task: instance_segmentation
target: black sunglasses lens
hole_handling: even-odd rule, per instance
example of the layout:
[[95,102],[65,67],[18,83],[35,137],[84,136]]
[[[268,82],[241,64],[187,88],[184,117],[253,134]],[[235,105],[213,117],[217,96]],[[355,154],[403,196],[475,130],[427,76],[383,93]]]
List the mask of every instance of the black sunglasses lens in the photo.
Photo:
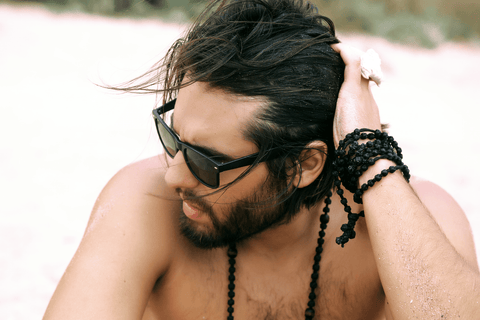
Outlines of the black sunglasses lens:
[[216,166],[207,158],[188,148],[185,149],[186,157],[186,161],[190,169],[198,179],[210,187],[218,187],[218,174]]
[[[191,149],[188,145],[184,145],[183,149],[185,160],[190,170],[196,177],[199,181],[212,188],[217,188],[219,184],[219,174],[218,169],[214,163],[206,157]],[[160,139],[168,155],[173,158],[179,150],[177,143],[183,144],[177,141],[177,139],[167,128],[165,123],[160,119],[159,119],[157,114],[155,118],[156,129]]]
[[164,126],[159,120],[156,120],[156,123],[157,131],[159,135],[161,141],[167,153],[172,157],[174,157],[177,152],[176,143],[175,139],[172,135]]

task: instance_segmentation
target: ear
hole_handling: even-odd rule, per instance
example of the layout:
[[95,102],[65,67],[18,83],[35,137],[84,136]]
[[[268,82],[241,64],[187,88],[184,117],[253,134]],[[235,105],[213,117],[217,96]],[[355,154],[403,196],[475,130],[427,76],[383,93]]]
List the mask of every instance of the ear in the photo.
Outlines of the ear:
[[315,141],[308,144],[305,149],[300,155],[299,159],[299,163],[297,163],[297,172],[293,180],[293,185],[299,188],[303,188],[309,185],[319,176],[323,169],[327,156],[327,146],[325,142],[319,141]]

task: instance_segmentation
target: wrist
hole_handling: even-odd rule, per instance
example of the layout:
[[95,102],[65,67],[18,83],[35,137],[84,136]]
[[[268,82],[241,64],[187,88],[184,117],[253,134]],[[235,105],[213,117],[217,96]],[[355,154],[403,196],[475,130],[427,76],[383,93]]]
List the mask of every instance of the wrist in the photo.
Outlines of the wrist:
[[[348,223],[342,225],[341,229],[344,233],[339,237],[335,241],[342,246],[351,239],[355,237],[354,227],[358,218],[365,216],[363,211],[357,214],[353,213],[344,195],[343,187],[353,193],[353,201],[359,204],[363,203],[362,199],[363,193],[390,174],[397,176],[402,174],[404,179],[408,182],[410,177],[409,168],[402,162],[402,150],[398,147],[398,143],[390,136],[386,133],[379,130],[365,129],[355,129],[354,132],[347,134],[344,140],[341,140],[335,154],[336,158],[333,163],[335,169],[333,173],[334,179],[334,184],[337,193],[340,197],[345,210],[348,214]],[[366,140],[370,140],[365,143],[358,143]]]
[[391,166],[395,166],[397,164],[396,163],[390,160],[386,159],[380,159],[376,161],[374,165],[368,167],[368,169],[359,177],[358,182],[358,188],[361,188],[362,185],[368,183],[369,180],[374,179],[376,175],[381,174],[383,170],[388,170]]

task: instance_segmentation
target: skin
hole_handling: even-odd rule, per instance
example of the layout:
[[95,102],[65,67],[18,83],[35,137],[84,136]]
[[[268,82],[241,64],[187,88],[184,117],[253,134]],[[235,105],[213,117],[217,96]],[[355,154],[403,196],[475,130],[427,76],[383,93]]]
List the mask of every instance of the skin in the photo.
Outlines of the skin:
[[[208,194],[211,190],[199,183],[187,168],[182,154],[178,153],[167,165],[161,155],[123,168],[107,185],[99,196],[81,244],[59,284],[46,311],[45,319],[225,319],[227,315],[227,257],[225,248],[206,250],[197,248],[179,233],[178,216],[192,213],[188,201],[181,201],[186,189],[199,195]],[[356,227],[357,237],[342,248],[334,243],[346,218],[338,197],[334,196],[320,265],[319,294],[315,308],[319,319],[473,319],[479,310],[479,275],[470,228],[462,210],[446,192],[430,182],[414,180],[408,185],[400,174],[391,174],[364,194],[364,207],[366,218],[359,220]],[[323,202],[309,210],[303,209],[290,223],[266,230],[238,244],[234,317],[238,319],[302,319],[308,301],[309,283]],[[209,89],[206,85],[197,83],[180,90],[175,111],[175,130],[183,141],[213,148],[237,158],[258,151],[253,143],[242,138],[241,128],[263,102],[245,99]],[[368,87],[368,82],[359,76],[359,51],[338,44],[334,49],[340,52],[347,65],[344,84],[339,97],[334,132],[336,143],[356,127],[379,128],[378,110]],[[221,221],[227,218],[233,202],[249,196],[263,185],[267,176],[266,164],[260,164],[250,174],[226,191],[202,198],[212,204],[213,213]],[[302,163],[301,187],[310,184],[323,168],[323,153],[314,153]],[[212,221],[200,211],[197,219],[190,221],[197,230],[209,230]],[[389,165],[388,161],[379,162],[362,176],[361,183]],[[245,168],[221,173],[221,184],[233,181]],[[354,213],[362,210],[347,192],[347,197]]]
[[[420,182],[409,185],[397,171],[383,179],[364,195],[363,200],[367,224],[371,234],[372,249],[376,258],[380,278],[387,297],[387,319],[451,319],[455,318],[472,319],[477,318],[480,310],[480,276],[470,229],[464,215],[453,199],[439,199],[446,193],[438,187],[426,182]],[[378,109],[369,91],[367,81],[358,76],[360,63],[360,54],[354,49],[344,45],[335,45],[334,49],[341,54],[344,61],[348,61],[343,93],[348,91],[355,94],[344,95],[340,94],[336,117],[334,132],[335,142],[356,127],[380,128]],[[387,160],[381,160],[371,167],[359,180],[360,185],[365,183],[377,173],[394,164]]]

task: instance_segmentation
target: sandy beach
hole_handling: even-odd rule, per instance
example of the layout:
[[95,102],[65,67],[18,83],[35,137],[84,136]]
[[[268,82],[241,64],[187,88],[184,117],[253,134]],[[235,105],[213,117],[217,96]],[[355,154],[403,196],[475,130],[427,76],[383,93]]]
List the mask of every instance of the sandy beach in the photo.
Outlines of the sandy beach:
[[[161,146],[154,131],[150,114],[156,97],[121,95],[96,87],[94,83],[119,83],[141,74],[160,58],[174,40],[180,36],[184,27],[155,20],[114,19],[78,13],[56,14],[36,6],[11,6],[0,3],[0,320],[40,319],[57,284],[80,241],[96,197],[110,178],[125,165],[159,153]],[[480,192],[479,140],[476,136],[480,105],[478,100],[480,65],[480,46],[471,44],[447,43],[433,50],[395,44],[374,37],[347,34],[339,38],[362,49],[374,48],[382,58],[386,82],[374,90],[383,120],[390,124],[390,132],[404,149],[405,160],[413,174],[435,182],[452,194],[467,214],[476,239],[478,256],[480,252],[480,205],[475,200]]]

